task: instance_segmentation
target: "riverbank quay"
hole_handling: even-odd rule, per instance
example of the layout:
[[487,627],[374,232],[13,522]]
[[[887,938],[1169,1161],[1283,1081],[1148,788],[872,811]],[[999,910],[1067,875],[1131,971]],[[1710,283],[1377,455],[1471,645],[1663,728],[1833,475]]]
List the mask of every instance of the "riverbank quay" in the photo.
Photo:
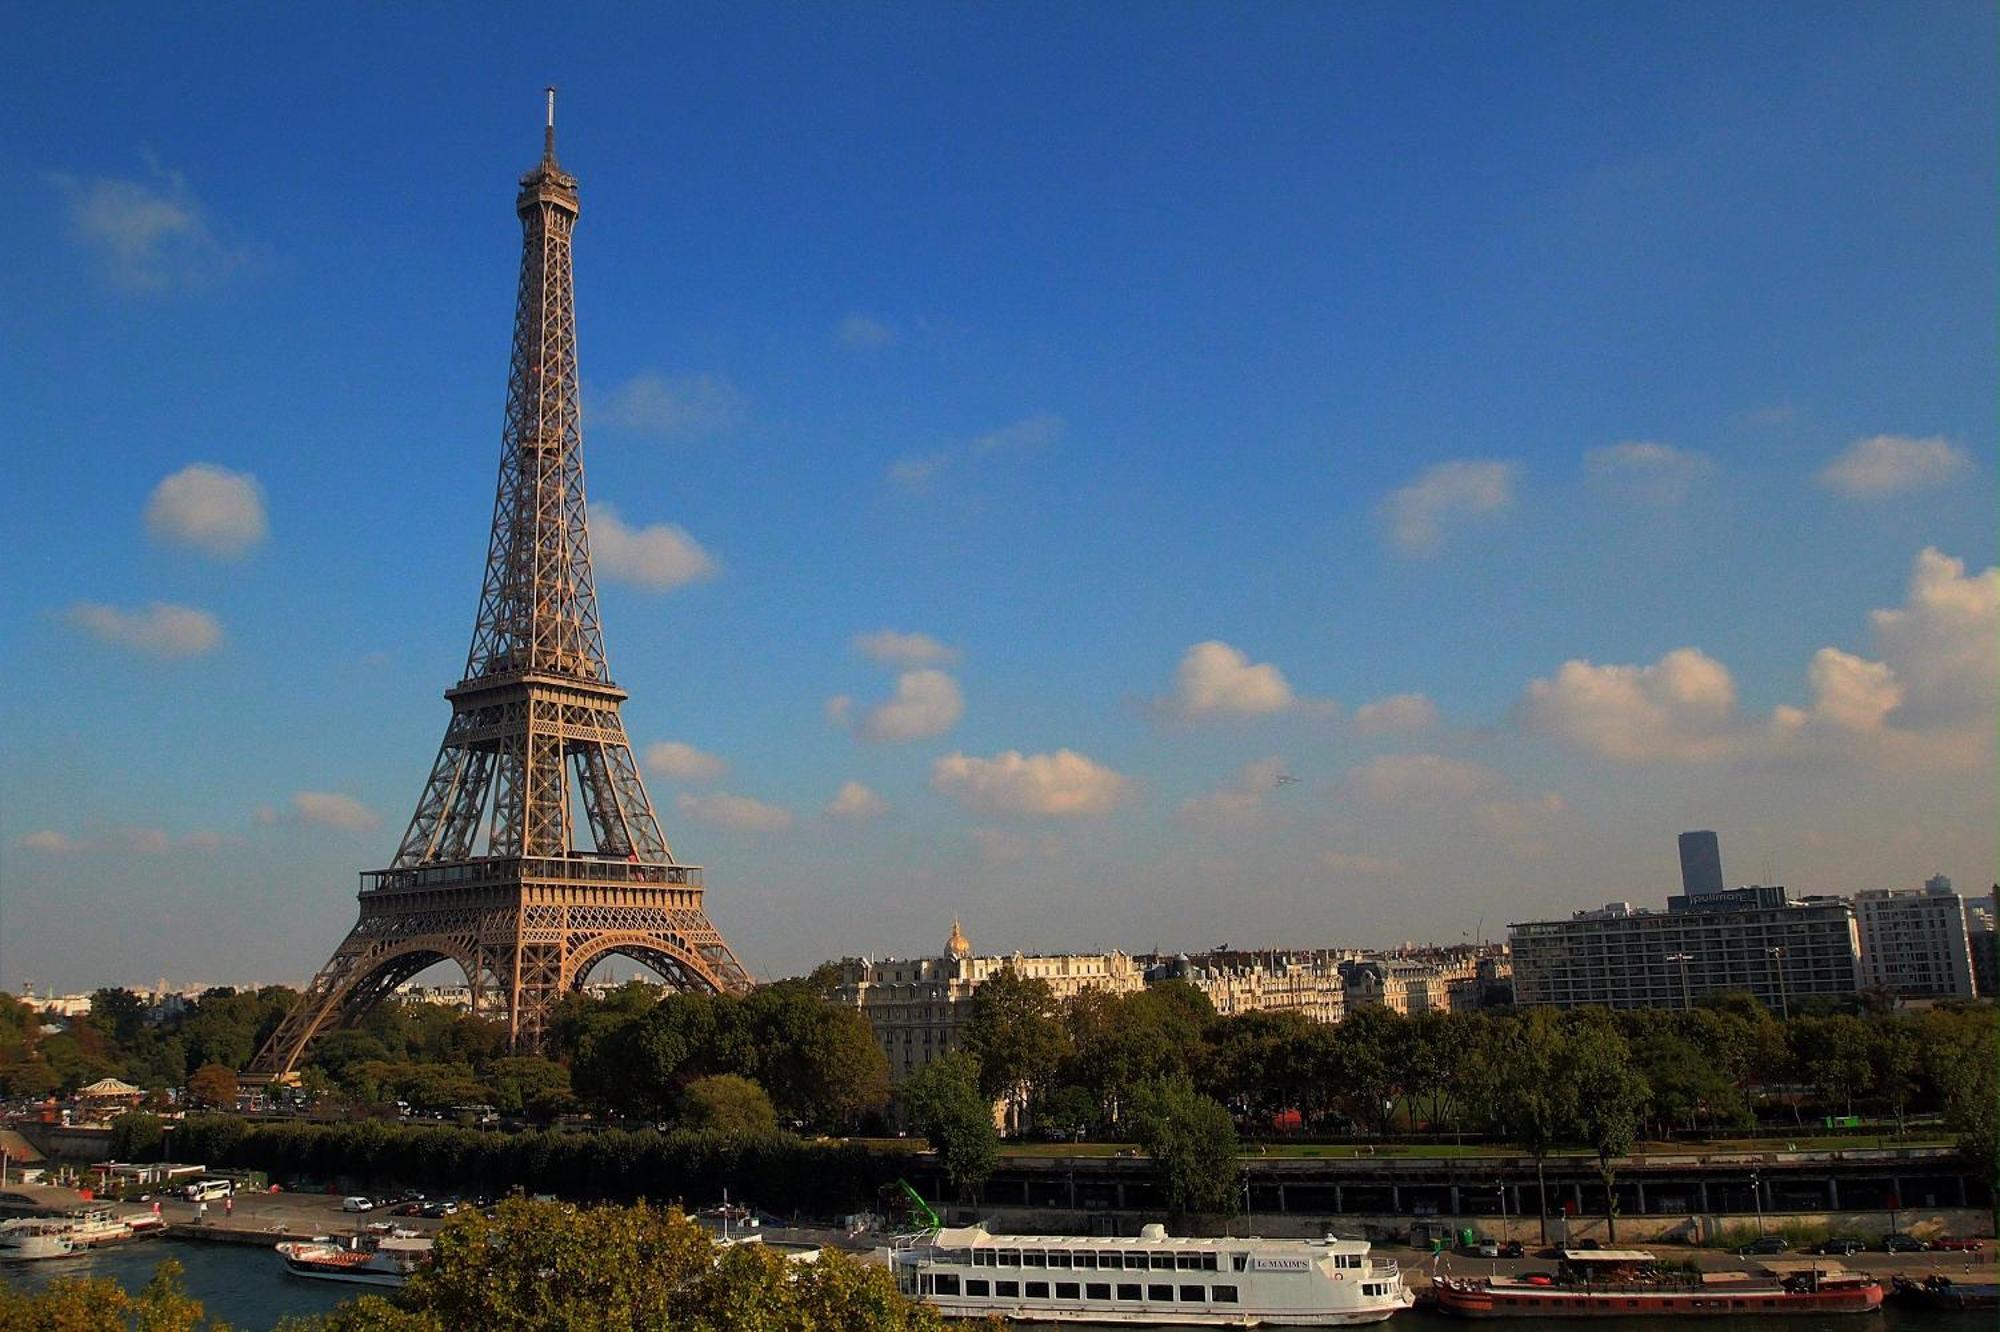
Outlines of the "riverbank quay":
[[[1651,1150],[1613,1160],[1618,1242],[1700,1242],[1762,1226],[1773,1233],[1878,1236],[1894,1229],[1931,1237],[1991,1235],[1991,1191],[1983,1176],[1952,1146],[1907,1146],[1887,1148],[1729,1151]],[[1554,1155],[1539,1163],[1525,1155],[1483,1152],[1427,1156],[1342,1146],[1242,1158],[1245,1210],[1268,1236],[1308,1237],[1332,1230],[1390,1241],[1473,1230],[1497,1238],[1536,1242],[1543,1238],[1540,1199],[1547,1198],[1547,1238],[1610,1242],[1606,1194],[1594,1156]],[[1089,1145],[1004,1152],[979,1196],[979,1211],[1011,1229],[1037,1226],[1123,1235],[1162,1213],[1164,1203],[1149,1160],[1135,1151]],[[948,1197],[940,1170],[926,1157],[910,1177],[929,1197]]]

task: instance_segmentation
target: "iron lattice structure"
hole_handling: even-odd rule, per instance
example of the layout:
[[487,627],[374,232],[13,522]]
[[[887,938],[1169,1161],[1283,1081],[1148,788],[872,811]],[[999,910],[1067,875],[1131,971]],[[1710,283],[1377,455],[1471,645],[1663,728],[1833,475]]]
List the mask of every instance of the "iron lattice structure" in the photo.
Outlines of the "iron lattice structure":
[[[354,1021],[404,981],[442,959],[456,962],[468,977],[475,1013],[505,1021],[516,1051],[540,1049],[556,1005],[607,954],[625,954],[686,989],[741,993],[753,983],[704,911],[701,869],[675,862],[637,768],[619,709],[627,695],[609,676],[589,551],[581,446],[571,235],[579,210],[577,183],[555,159],[552,100],[543,158],[522,180],[516,206],[524,232],[501,461],[485,576],[464,679],[445,693],[453,710],[437,759],[390,868],[362,874],[359,921],[252,1063],[253,1074],[287,1076],[319,1033]],[[579,825],[587,825],[590,847],[578,846]]]

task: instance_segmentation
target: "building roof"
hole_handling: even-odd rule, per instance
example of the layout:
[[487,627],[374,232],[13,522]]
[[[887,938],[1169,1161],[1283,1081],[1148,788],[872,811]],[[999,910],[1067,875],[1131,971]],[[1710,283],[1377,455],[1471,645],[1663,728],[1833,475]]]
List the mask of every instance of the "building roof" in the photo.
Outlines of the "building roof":
[[17,1131],[10,1129],[0,1129],[0,1150],[9,1162],[31,1164],[45,1160],[44,1156]]
[[92,1097],[109,1097],[143,1095],[145,1089],[113,1077],[107,1077],[80,1089],[77,1095]]

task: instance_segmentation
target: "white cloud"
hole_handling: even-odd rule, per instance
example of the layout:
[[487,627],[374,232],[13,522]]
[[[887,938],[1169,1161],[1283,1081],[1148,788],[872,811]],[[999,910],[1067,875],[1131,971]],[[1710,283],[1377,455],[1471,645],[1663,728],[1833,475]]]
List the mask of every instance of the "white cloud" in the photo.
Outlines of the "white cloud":
[[945,449],[899,459],[889,468],[888,476],[891,482],[907,490],[920,493],[929,491],[944,472],[976,459],[999,453],[1029,450],[1052,444],[1060,439],[1066,428],[1062,417],[1049,413],[1040,413],[984,433]]
[[1971,467],[1968,454],[1943,437],[1915,438],[1882,434],[1854,442],[1819,473],[1819,483],[1852,499],[1873,499],[1944,486],[1957,478]]
[[1964,562],[1927,547],[1916,559],[1903,607],[1873,611],[1870,621],[1879,652],[1905,686],[1908,694],[1895,719],[1909,726],[1949,725],[1972,721],[1989,727],[1993,720],[1996,680],[2000,680],[2000,566],[1969,576]]
[[842,346],[863,350],[883,347],[893,344],[898,338],[897,330],[886,322],[864,314],[853,313],[844,317],[835,328],[835,338]]
[[1814,693],[1813,716],[1850,731],[1872,731],[1881,728],[1886,717],[1902,703],[1903,690],[1892,669],[1884,663],[1870,661],[1828,646],[1816,652],[1807,674]]
[[221,558],[234,558],[266,539],[268,529],[262,491],[254,476],[198,461],[161,480],[150,495],[144,514],[146,526],[155,539],[172,544],[190,546]]
[[747,414],[743,395],[724,378],[710,374],[667,376],[653,371],[636,374],[617,387],[603,401],[590,403],[590,421],[658,438],[723,433],[742,425]]
[[1385,506],[1395,544],[1412,553],[1427,553],[1440,546],[1446,524],[1455,519],[1499,512],[1512,505],[1516,464],[1501,461],[1461,460],[1436,464],[1423,470],[1413,482],[1391,494]]
[[292,803],[295,814],[303,823],[351,832],[363,832],[375,827],[381,822],[378,815],[353,797],[340,793],[301,791],[293,794]]
[[1304,699],[1297,696],[1280,668],[1271,663],[1253,663],[1242,650],[1216,639],[1189,646],[1177,667],[1174,694],[1158,704],[1164,713],[1186,720],[1256,717],[1298,709],[1324,713],[1334,710],[1330,701]]
[[829,697],[823,705],[823,716],[831,724],[845,727],[849,724],[854,701],[851,696],[842,694]]
[[1695,485],[1713,472],[1713,462],[1705,455],[1661,443],[1633,441],[1591,449],[1585,454],[1586,467],[1591,477],[1623,495],[1640,502],[1665,507],[1681,502]]
[[649,745],[644,752],[644,762],[648,771],[657,776],[671,780],[708,780],[719,776],[727,770],[727,763],[717,756],[680,741],[661,741]]
[[1392,754],[1374,757],[1354,772],[1353,777],[1366,797],[1373,802],[1386,805],[1428,801],[1464,801],[1498,790],[1503,784],[1499,774],[1476,762],[1434,754]]
[[1320,855],[1316,862],[1319,868],[1338,877],[1360,877],[1373,878],[1392,877],[1402,874],[1406,867],[1402,859],[1347,852],[1329,851]]
[[142,610],[129,610],[99,603],[81,602],[70,606],[64,615],[67,621],[107,643],[165,659],[181,659],[203,655],[219,648],[224,637],[219,620],[209,611],[155,601]]
[[1685,647],[1667,653],[1653,666],[1599,665],[1583,660],[1566,661],[1554,678],[1531,681],[1518,711],[1528,728],[1547,733],[1600,757],[1632,762],[1665,759],[1699,760],[1726,757],[1734,738],[1736,690],[1727,667],[1693,647]]
[[899,741],[940,735],[950,730],[962,717],[965,708],[957,682],[947,673],[932,668],[907,671],[898,676],[892,697],[870,709],[862,721],[861,730],[865,738],[876,741]]
[[1132,786],[1126,777],[1079,753],[1064,748],[1052,754],[1025,755],[1010,750],[986,759],[955,753],[937,759],[932,768],[932,787],[972,809],[994,813],[1067,817],[1108,813],[1129,797]]
[[1562,815],[1567,812],[1567,804],[1559,794],[1550,791],[1539,797],[1519,800],[1499,799],[1482,802],[1472,809],[1474,824],[1482,833],[1498,842],[1515,856],[1526,859],[1539,858],[1548,852],[1550,837]]
[[1370,735],[1426,730],[1438,725],[1439,714],[1435,704],[1422,693],[1404,693],[1383,698],[1361,706],[1354,714],[1354,724],[1357,731]]
[[722,793],[710,795],[681,794],[677,800],[677,808],[683,814],[703,822],[736,831],[765,832],[783,831],[794,822],[791,810],[744,796]]
[[164,830],[155,828],[122,828],[96,834],[86,838],[78,838],[50,829],[39,830],[17,839],[16,846],[50,855],[69,855],[92,851],[98,851],[151,856],[165,854],[178,847],[185,850],[212,851],[232,842],[211,830],[194,830],[175,838]]
[[66,198],[72,236],[96,256],[109,282],[130,291],[155,292],[201,285],[234,269],[246,259],[246,252],[222,242],[181,174],[154,166],[150,179],[82,177],[59,172],[50,178]]
[[844,781],[835,796],[824,808],[824,813],[833,817],[858,820],[877,817],[888,812],[890,807],[884,799],[871,789],[857,780]]
[[589,504],[590,539],[595,569],[600,575],[653,591],[666,592],[690,583],[713,578],[719,571],[719,562],[680,526],[662,523],[637,528],[626,525],[610,504]]
[[50,829],[42,829],[17,838],[16,845],[25,849],[52,855],[68,855],[82,848],[80,844],[64,833]]
[[1272,756],[1245,765],[1230,782],[1211,792],[1184,800],[1179,807],[1178,817],[1192,824],[1225,826],[1255,823],[1267,812],[1266,799],[1277,787],[1284,768],[1283,758]]
[[856,635],[852,641],[855,648],[868,658],[881,664],[906,668],[950,664],[957,662],[961,655],[958,650],[920,632],[905,633],[885,628],[869,633]]

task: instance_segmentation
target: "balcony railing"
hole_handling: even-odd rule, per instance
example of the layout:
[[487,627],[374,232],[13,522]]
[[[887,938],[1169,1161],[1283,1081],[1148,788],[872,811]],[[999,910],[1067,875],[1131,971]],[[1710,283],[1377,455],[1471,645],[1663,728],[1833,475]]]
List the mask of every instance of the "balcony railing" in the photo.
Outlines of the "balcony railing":
[[360,876],[362,893],[470,887],[521,880],[640,886],[701,887],[703,873],[699,866],[647,863],[590,856],[487,858],[407,868],[363,872]]

